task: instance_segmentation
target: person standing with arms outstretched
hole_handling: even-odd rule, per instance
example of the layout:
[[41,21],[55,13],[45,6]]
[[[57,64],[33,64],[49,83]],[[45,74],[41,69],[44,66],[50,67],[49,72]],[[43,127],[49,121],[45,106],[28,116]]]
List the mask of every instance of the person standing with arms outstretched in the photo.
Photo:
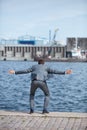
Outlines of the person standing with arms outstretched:
[[50,96],[48,87],[46,81],[48,79],[48,75],[51,74],[58,74],[62,75],[67,74],[71,74],[72,72],[72,70],[60,71],[55,70],[51,69],[45,65],[45,63],[44,59],[39,59],[38,62],[38,64],[34,65],[30,68],[22,71],[9,70],[9,73],[12,74],[22,74],[31,73],[31,80],[30,95],[30,114],[33,113],[34,113],[34,97],[36,89],[39,88],[43,91],[45,96],[44,101],[43,109],[42,113],[44,114],[45,113],[49,113],[47,109],[49,102],[49,96]]

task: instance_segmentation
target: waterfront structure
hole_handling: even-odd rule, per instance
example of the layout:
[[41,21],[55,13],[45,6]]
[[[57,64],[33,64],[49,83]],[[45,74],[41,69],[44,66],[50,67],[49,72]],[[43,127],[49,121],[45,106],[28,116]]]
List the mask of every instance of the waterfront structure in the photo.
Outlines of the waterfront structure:
[[[20,37],[17,39],[11,39],[5,40],[7,39],[1,39],[0,42],[0,60],[34,60],[35,57],[43,57],[52,59],[56,60],[68,58],[75,58],[86,59],[87,57],[87,38],[77,38],[73,37],[67,38],[66,43],[66,45],[64,45],[62,44],[57,41],[55,43],[55,40],[49,42],[44,38],[38,38],[31,36],[26,36],[28,35]],[[53,38],[55,39],[55,37]]]
[[75,48],[75,47],[80,48],[81,48],[81,49],[86,51],[87,49],[87,38],[81,38],[69,37],[71,38],[67,38],[67,51],[69,51]]
[[53,59],[57,59],[66,57],[66,46],[56,46],[58,45],[53,46],[49,46],[45,45],[41,46],[41,45],[39,46],[35,45],[31,45],[17,44],[13,45],[6,44],[4,45],[0,45],[0,60],[33,60],[35,56],[40,56],[38,57],[43,56],[47,56],[49,52],[50,49],[50,57]]
[[71,38],[67,38],[67,46],[66,57],[71,57],[82,58],[86,58],[87,56],[87,38],[77,38],[73,37]]
[[30,114],[27,112],[17,112],[0,110],[0,130],[87,130],[87,113],[66,112],[51,112],[48,114],[41,114],[41,112],[37,112],[32,114]]

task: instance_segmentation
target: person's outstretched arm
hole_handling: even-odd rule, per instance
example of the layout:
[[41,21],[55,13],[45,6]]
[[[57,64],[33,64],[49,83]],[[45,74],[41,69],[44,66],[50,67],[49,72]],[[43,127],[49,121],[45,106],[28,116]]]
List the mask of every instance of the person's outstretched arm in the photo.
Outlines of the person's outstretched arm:
[[64,74],[62,75],[67,74],[71,74],[72,72],[72,70],[68,69],[70,70],[63,71],[59,71],[51,69],[48,69],[48,73],[55,74],[60,74],[60,75]]
[[24,74],[32,72],[32,71],[31,67],[30,69],[23,70],[21,71],[9,70],[9,74]]

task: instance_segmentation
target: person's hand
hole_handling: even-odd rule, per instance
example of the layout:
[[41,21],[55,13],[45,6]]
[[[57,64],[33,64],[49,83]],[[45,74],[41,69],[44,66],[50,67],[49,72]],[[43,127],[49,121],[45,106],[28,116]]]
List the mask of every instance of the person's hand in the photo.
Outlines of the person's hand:
[[72,70],[67,70],[66,69],[65,74],[71,74],[72,72]]
[[15,74],[15,71],[13,70],[9,70],[9,74]]

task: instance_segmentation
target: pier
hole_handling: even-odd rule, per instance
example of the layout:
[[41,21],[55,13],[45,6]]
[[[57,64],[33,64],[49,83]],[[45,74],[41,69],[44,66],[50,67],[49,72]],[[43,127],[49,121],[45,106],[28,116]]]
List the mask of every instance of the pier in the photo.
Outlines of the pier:
[[65,112],[51,112],[47,114],[43,114],[40,112],[36,112],[32,114],[30,114],[27,112],[18,112],[6,111],[0,110],[0,130],[87,130],[87,113],[81,113]]

